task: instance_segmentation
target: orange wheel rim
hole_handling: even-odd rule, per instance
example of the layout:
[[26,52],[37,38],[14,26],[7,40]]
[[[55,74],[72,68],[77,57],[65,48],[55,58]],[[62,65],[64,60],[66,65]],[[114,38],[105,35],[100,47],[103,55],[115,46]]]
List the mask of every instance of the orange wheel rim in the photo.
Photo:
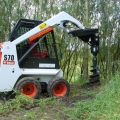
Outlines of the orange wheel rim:
[[21,92],[26,95],[30,97],[31,98],[32,98],[36,95],[37,91],[37,90],[36,86],[32,83],[28,83],[23,86],[22,87]]
[[65,83],[61,82],[57,84],[56,84],[53,89],[53,92],[55,96],[64,96],[65,95],[67,91],[67,87]]

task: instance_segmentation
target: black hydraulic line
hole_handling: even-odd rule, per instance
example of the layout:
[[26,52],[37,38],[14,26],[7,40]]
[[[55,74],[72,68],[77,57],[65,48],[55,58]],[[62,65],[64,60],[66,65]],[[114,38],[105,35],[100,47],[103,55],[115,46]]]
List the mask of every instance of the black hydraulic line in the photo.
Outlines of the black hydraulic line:
[[44,35],[41,39],[28,49],[28,51],[19,59],[18,63],[20,64],[26,57],[33,49],[34,48],[35,48],[38,43],[45,38],[46,35]]

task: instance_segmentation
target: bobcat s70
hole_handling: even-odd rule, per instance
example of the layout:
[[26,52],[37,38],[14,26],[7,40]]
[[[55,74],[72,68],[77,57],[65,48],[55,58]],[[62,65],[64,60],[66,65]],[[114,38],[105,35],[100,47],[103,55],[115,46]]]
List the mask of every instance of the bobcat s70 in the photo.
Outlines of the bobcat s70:
[[[69,94],[70,88],[69,83],[63,77],[63,72],[60,68],[59,64],[58,51],[56,46],[57,44],[55,40],[54,29],[54,28],[58,27],[65,30],[71,37],[77,37],[81,39],[83,41],[89,43],[91,51],[92,54],[93,52],[93,69],[92,71],[93,73],[90,78],[90,82],[100,81],[99,80],[99,74],[97,68],[97,61],[96,57],[99,50],[99,44],[98,29],[87,29],[77,20],[65,12],[60,12],[60,13],[45,21],[45,22],[34,20],[24,19],[20,19],[15,25],[7,41],[0,43],[0,92],[8,92],[14,90],[12,89],[18,90],[22,93],[30,97],[31,98],[37,98],[39,97],[41,92],[43,91],[47,91],[50,96],[65,96]],[[67,29],[67,23],[69,22],[73,24],[74,25],[78,28],[71,31]]]

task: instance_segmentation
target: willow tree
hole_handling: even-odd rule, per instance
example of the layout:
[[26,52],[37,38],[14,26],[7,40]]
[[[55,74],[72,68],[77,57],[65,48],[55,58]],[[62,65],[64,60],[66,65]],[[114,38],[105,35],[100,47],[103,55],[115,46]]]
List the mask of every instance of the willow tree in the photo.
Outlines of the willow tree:
[[109,1],[109,2],[104,0],[100,0],[98,5],[99,15],[99,31],[101,44],[100,45],[99,61],[100,70],[103,78],[107,78],[109,76],[113,74],[118,70],[120,70],[120,54],[119,50],[120,46],[120,36],[119,32],[120,28],[120,18],[119,20],[120,6],[119,8],[120,3],[119,2],[115,0],[116,1]]

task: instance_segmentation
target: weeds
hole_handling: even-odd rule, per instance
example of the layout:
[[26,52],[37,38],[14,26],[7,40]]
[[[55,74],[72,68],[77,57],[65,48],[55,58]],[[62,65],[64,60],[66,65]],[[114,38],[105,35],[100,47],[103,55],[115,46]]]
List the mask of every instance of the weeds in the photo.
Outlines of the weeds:
[[35,120],[37,117],[36,113],[32,111],[31,112],[27,112],[24,116],[24,118],[28,120],[28,119]]

